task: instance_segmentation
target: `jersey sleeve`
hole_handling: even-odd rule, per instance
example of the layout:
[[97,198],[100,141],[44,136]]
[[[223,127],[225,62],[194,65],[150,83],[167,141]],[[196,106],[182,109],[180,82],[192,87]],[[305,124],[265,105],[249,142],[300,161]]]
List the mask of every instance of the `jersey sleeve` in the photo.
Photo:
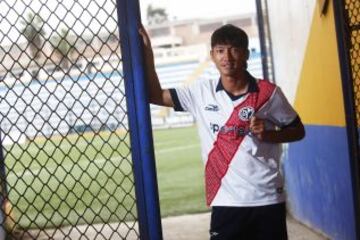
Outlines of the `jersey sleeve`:
[[195,115],[196,98],[196,91],[197,85],[195,84],[191,84],[193,85],[179,87],[177,88],[170,89],[170,93],[174,104],[174,110],[177,111],[185,111],[189,112],[193,115]]
[[277,126],[281,128],[285,127],[291,124],[297,119],[298,119],[298,115],[297,113],[288,101],[282,91],[279,87],[276,87],[273,94],[267,103],[260,109],[259,113],[259,117],[262,118],[266,119],[272,122]]

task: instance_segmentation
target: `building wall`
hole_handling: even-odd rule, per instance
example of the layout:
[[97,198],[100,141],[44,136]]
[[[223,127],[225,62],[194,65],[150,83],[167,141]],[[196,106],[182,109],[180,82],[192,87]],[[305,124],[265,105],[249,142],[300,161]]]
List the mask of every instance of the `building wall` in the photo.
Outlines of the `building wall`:
[[[226,18],[202,19],[197,19],[178,21],[165,22],[164,24],[145,26],[148,30],[153,42],[156,44],[157,38],[163,38],[166,36],[171,41],[171,37],[175,38],[182,38],[182,46],[207,43],[210,44],[210,37],[213,31],[219,27],[223,25],[228,23],[233,24],[242,28],[246,31],[250,38],[256,38],[258,35],[256,17],[256,13],[251,13],[235,16],[230,16]],[[163,29],[162,33],[157,30]]]
[[288,196],[288,207],[293,216],[306,224],[330,237],[331,239],[348,240],[356,239],[353,195],[345,118],[343,96],[337,46],[333,8],[330,0],[326,15],[321,15],[319,10],[318,1],[307,1],[289,0],[280,4],[275,0],[268,0],[271,34],[273,42],[275,69],[277,82],[292,101],[306,127],[306,136],[304,140],[288,145],[284,160],[284,172]]
[[299,78],[298,78],[301,68],[310,28],[312,17],[314,10],[316,0],[302,1],[290,0],[284,1],[280,4],[275,0],[268,0],[270,29],[273,47],[275,72],[276,82],[286,90],[285,94],[292,104],[295,98],[296,89]]
[[[257,38],[258,35],[256,17],[255,12],[223,18],[205,19],[198,19],[171,21],[160,24],[146,26],[152,39],[152,43],[155,48],[161,46],[188,46],[202,44],[210,45],[210,35],[216,28],[227,23],[231,23],[243,28],[248,34],[250,38]],[[19,72],[24,71],[23,66],[30,66],[30,68],[37,68],[37,65],[43,65],[47,64],[51,65],[59,63],[59,59],[54,52],[54,47],[47,42],[41,50],[40,58],[36,62],[32,60],[29,47],[27,42],[23,42],[15,45],[2,46],[0,49],[0,59],[4,59],[0,65],[0,76],[5,75],[8,69]],[[91,35],[81,35],[83,36],[69,35],[70,42],[75,42],[75,51],[67,57],[74,63],[84,58],[91,62],[95,58],[99,56],[107,56],[118,53],[120,50],[119,46],[118,33],[115,32],[111,33],[100,33],[95,37]],[[20,64],[16,63],[13,67],[13,59],[18,60]]]

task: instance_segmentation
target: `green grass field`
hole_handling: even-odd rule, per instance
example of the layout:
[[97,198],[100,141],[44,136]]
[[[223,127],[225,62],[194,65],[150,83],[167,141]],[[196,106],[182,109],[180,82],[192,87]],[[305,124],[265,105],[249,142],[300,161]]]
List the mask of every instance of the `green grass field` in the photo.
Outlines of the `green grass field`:
[[204,177],[203,164],[200,155],[200,145],[195,126],[188,128],[184,128],[155,131],[154,135],[156,159],[159,187],[162,216],[185,214],[188,213],[202,212],[207,210],[206,206],[204,190]]
[[[99,134],[72,135],[65,138],[54,138],[49,141],[45,139],[38,139],[30,143],[22,145],[14,145],[6,149],[6,155],[5,159],[7,171],[8,197],[13,207],[12,215],[21,228],[44,228],[87,223],[114,222],[132,220],[137,217],[135,201],[131,159],[127,134],[119,132],[104,132]],[[162,216],[176,215],[206,211],[203,184],[203,167],[200,158],[200,148],[195,127],[154,131],[155,150]]]

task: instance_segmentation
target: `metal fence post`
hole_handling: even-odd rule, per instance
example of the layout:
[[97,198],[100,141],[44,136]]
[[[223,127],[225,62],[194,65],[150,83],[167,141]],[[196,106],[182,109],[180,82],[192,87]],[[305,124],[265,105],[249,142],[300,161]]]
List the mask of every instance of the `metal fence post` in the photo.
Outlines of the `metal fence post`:
[[260,0],[256,0],[255,5],[256,3],[257,22],[259,33],[260,46],[263,78],[269,80],[274,83],[276,83],[274,71],[273,59],[272,52],[271,39],[269,27],[269,24],[266,1]]
[[0,195],[0,205],[1,209],[0,214],[0,224],[1,222],[0,229],[0,240],[5,240],[6,238],[6,233],[5,226],[6,216],[5,211],[6,211],[5,207],[5,203],[7,194],[7,188],[5,180],[6,178],[5,165],[5,161],[3,151],[3,143],[2,145],[1,134],[0,136],[0,182],[1,180],[0,187],[1,192]]
[[267,52],[265,44],[265,38],[263,16],[261,2],[261,0],[256,0],[257,17],[259,33],[260,42],[261,54],[262,65],[263,75],[264,79],[269,79],[268,68],[267,60],[268,56],[267,57]]
[[135,188],[139,222],[140,239],[144,240],[146,239],[155,240],[162,239],[161,222],[155,162],[152,135],[150,112],[148,101],[148,96],[145,78],[144,61],[142,51],[142,45],[138,31],[141,21],[138,0],[117,0],[117,8],[123,64],[123,69],[124,75],[130,133],[132,156],[134,166]]
[[355,228],[357,239],[360,237],[360,199],[359,195],[360,191],[360,168],[359,161],[360,157],[359,148],[359,128],[357,120],[356,107],[354,94],[354,81],[352,73],[350,52],[351,46],[351,30],[355,31],[355,27],[351,29],[347,20],[345,10],[346,3],[342,0],[333,2],[334,9],[335,23],[337,38],[339,61],[341,73],[344,102],[345,116],[349,150],[352,183],[353,185],[353,196],[355,213],[354,214]]

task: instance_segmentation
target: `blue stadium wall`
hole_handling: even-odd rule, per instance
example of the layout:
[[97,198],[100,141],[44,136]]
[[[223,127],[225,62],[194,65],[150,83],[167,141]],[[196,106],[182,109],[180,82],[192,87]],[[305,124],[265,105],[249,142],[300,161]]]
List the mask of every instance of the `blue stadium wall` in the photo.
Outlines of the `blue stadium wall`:
[[[298,73],[286,72],[289,77],[291,73],[296,75],[291,83],[295,93],[293,101],[295,107],[304,122],[306,130],[306,136],[304,140],[289,145],[284,155],[284,173],[288,198],[288,209],[293,216],[305,224],[333,239],[346,240],[356,240],[355,211],[354,196],[349,154],[341,79],[332,2],[330,0],[326,15],[320,14],[318,2],[306,6],[312,8],[312,17],[309,22],[309,29],[304,42],[303,53]],[[281,60],[281,48],[277,50],[275,45],[274,61]],[[291,93],[291,87],[280,81],[285,93]],[[297,14],[306,8],[289,9],[290,13]],[[271,1],[269,1],[270,21],[272,21],[271,16],[277,17],[272,11]],[[297,46],[287,48],[283,45],[284,51],[290,51]],[[279,68],[275,66],[275,71],[287,71]]]

